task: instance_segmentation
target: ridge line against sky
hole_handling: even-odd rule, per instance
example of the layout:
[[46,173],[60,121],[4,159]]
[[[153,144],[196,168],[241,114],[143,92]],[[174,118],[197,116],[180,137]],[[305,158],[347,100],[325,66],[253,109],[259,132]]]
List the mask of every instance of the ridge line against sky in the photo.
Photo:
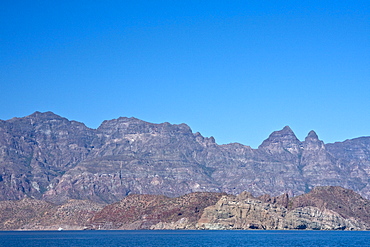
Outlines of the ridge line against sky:
[[[294,131],[290,128],[291,127],[287,125],[282,128],[271,131],[269,135],[263,140],[262,140],[260,144],[255,147],[255,148],[259,148],[257,147],[262,144],[262,142],[269,138],[270,135],[277,131],[281,131],[288,127],[298,139],[299,141],[303,142],[305,139],[305,137],[309,136],[313,131],[316,136],[316,131],[312,130],[310,130],[304,138],[299,138]],[[58,116],[66,119],[69,121],[76,121],[83,124],[87,127],[93,129],[98,129],[102,123],[103,124],[106,121],[115,120],[122,117],[123,116],[115,118],[103,120],[99,126],[95,127],[90,127],[88,126],[83,122],[72,119],[67,118],[69,117],[64,117],[57,114],[51,111],[47,111]],[[129,117],[129,118],[133,118],[150,124],[159,124],[168,123],[167,121],[155,123],[147,121],[133,117]],[[233,142],[233,141],[226,143],[219,143],[215,140],[217,144],[221,145],[226,144],[238,143],[243,145],[250,146],[248,143]],[[191,130],[194,134],[197,132],[192,129],[188,124],[184,123],[175,123],[174,125],[186,124]],[[16,118],[23,118],[21,117],[14,117],[10,119],[0,119],[1,120],[5,121],[10,120]],[[206,136],[202,135],[203,134],[199,132],[201,135],[205,137],[213,137],[214,139],[214,136]],[[353,138],[347,138],[346,140],[358,138],[359,137],[355,137]],[[324,144],[335,143],[333,142],[324,142]],[[32,114],[22,117],[27,117],[34,114],[33,112]],[[338,142],[342,142],[345,141],[345,140],[341,140]],[[367,136],[358,136],[361,137],[369,137]],[[319,140],[321,140],[322,139],[318,136]],[[45,112],[40,112],[43,113],[47,113]],[[169,123],[171,124],[173,124],[174,123]]]
[[273,132],[289,125],[301,141],[310,130],[315,130],[322,141],[329,143],[370,135],[370,96],[370,1],[231,1],[103,1],[3,1],[0,6],[0,88],[0,120],[26,116],[36,111],[51,111],[69,119],[85,123],[88,127],[97,128],[102,121],[120,117],[134,117],[152,123],[169,122],[175,124],[185,123],[204,136],[214,136],[218,144],[238,142],[255,148]]

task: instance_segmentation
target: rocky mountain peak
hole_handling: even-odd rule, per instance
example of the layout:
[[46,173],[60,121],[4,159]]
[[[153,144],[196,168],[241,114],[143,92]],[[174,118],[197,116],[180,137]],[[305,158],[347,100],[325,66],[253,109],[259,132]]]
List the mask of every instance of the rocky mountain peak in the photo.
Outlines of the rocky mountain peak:
[[109,126],[126,125],[130,123],[135,123],[133,122],[139,123],[144,121],[131,117],[129,118],[127,117],[120,117],[116,119],[106,120],[104,120],[100,126],[97,128],[103,128]]
[[26,117],[27,118],[35,119],[40,120],[64,120],[62,119],[68,120],[50,111],[45,112],[41,112],[37,111],[32,114]]
[[313,150],[324,149],[324,143],[320,140],[319,140],[318,136],[315,131],[311,130],[308,134],[303,143],[304,147],[305,150],[308,151]]
[[16,124],[15,127],[17,128],[21,126],[23,127],[30,124],[33,125],[38,123],[42,124],[46,122],[69,121],[68,120],[64,118],[49,111],[50,112],[41,112],[37,111],[32,114],[28,116],[19,118],[15,117],[6,121],[2,121],[5,123],[11,124]]
[[289,126],[285,126],[282,130],[276,131],[275,131],[260,145],[263,146],[271,142],[299,142],[299,141],[296,136],[292,130]]
[[108,120],[104,121],[98,128],[98,130],[106,134],[110,134],[118,132],[122,134],[157,133],[163,133],[180,132],[188,134],[192,134],[192,131],[190,127],[184,123],[180,124],[171,124],[167,122],[161,123],[159,124],[151,123],[132,117],[129,118],[125,117],[121,117],[117,119]]
[[280,153],[284,151],[284,150],[289,152],[292,153],[298,153],[300,150],[301,143],[296,136],[289,126],[285,126],[282,130],[278,131],[274,131],[259,147],[259,149],[266,150],[267,150],[271,153]]
[[280,132],[286,133],[289,134],[294,134],[294,133],[291,128],[287,125],[288,126],[284,126],[284,127]]
[[318,137],[318,136],[314,130],[311,130],[308,134],[306,138],[305,137],[306,142],[308,140],[319,140]]

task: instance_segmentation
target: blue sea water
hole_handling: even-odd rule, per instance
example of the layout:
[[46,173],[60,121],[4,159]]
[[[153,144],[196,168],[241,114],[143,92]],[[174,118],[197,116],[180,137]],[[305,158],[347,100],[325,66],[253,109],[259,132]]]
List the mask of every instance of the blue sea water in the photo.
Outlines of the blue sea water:
[[4,231],[0,232],[0,246],[59,246],[74,246],[78,247],[83,246],[127,246],[134,247],[141,246],[152,247],[203,246],[220,246],[224,247],[245,246],[298,246],[302,247],[311,246],[370,246],[370,232],[362,231],[356,231],[352,232],[344,231],[262,231],[256,230],[250,231],[234,230],[230,231],[186,230],[165,230],[151,231],[141,230],[139,231]]

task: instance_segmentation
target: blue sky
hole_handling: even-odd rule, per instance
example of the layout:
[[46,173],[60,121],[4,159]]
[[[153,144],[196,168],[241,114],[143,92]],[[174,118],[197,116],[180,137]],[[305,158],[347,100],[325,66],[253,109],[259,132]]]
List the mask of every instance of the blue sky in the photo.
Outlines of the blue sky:
[[52,111],[66,118],[83,122],[89,127],[97,128],[103,120],[131,116],[150,122],[187,123],[194,132],[200,131],[204,136],[214,136],[218,144],[236,142],[256,147],[272,132],[289,125],[302,141],[312,128],[325,143],[363,136],[370,136],[370,1],[364,1],[135,1],[15,1],[0,2],[0,120],[26,116],[36,111]]

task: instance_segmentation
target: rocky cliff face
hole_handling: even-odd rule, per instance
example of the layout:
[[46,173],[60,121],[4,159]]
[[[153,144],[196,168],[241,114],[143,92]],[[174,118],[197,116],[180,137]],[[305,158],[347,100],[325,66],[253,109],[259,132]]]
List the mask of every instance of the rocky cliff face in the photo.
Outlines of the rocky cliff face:
[[316,187],[307,194],[301,195],[296,197],[292,199],[289,205],[289,209],[293,209],[294,210],[298,208],[312,207],[316,208],[321,211],[326,210],[335,212],[346,219],[356,219],[370,225],[370,207],[369,200],[365,199],[358,194],[351,190],[345,189],[341,187],[326,186],[324,187]]
[[158,195],[130,195],[118,202],[108,205],[104,205],[84,200],[71,200],[63,204],[58,205],[35,199],[25,199],[17,201],[0,201],[0,230],[55,230],[59,228],[74,230],[91,229],[97,230],[102,229],[221,229],[260,229],[281,230],[286,229],[305,230],[370,230],[370,202],[354,192],[340,187],[317,187],[307,194],[292,198],[286,194],[276,197],[265,195],[256,198],[250,192],[243,192],[237,196],[223,193],[197,192],[174,198]]
[[[337,187],[319,187],[310,192],[310,193],[290,199],[286,208],[286,195],[279,198],[272,198],[264,196],[257,198],[247,193],[242,193],[237,196],[223,196],[216,204],[206,208],[196,227],[199,229],[241,229],[245,230],[252,229],[277,230],[287,229],[292,230],[306,229],[311,230],[370,230],[370,224],[369,212],[370,208],[369,201],[364,199],[360,196],[352,191]],[[340,200],[333,200],[335,196],[339,196]]]
[[74,167],[83,160],[86,159],[90,150],[90,145],[96,137],[95,131],[88,128],[83,124],[65,119],[50,112],[42,113],[37,112],[29,116],[22,118],[16,118],[6,121],[0,121],[0,200],[16,199],[20,199],[26,196],[37,198],[41,198],[44,193],[54,187],[65,172]]
[[218,146],[213,138],[205,138],[199,133],[193,133],[186,124],[174,125],[167,123],[155,124],[132,118],[120,118],[103,122],[98,129],[87,128],[84,124],[68,120],[49,112],[43,113],[37,112],[29,116],[0,122],[0,200],[14,200],[29,197],[60,204],[72,199],[89,200],[101,203],[110,203],[118,201],[131,194],[155,194],[173,197],[195,192],[224,192],[237,195],[243,191],[249,191],[257,196],[268,194],[275,196],[286,193],[290,196],[299,195],[309,191],[316,186],[339,185],[357,191],[366,198],[370,198],[369,176],[370,172],[370,137],[364,137],[333,144],[324,144],[312,130],[304,141],[300,141],[288,126],[279,131],[274,132],[256,149],[236,143]]

